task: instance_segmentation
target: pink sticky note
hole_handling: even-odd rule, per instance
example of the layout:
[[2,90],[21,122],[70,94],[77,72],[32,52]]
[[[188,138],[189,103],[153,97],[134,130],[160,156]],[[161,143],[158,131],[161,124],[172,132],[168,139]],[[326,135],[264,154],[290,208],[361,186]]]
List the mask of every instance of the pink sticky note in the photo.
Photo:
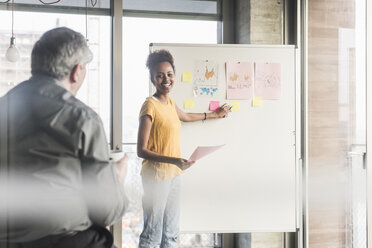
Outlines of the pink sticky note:
[[220,108],[220,102],[218,101],[210,101],[209,110],[211,111],[215,111]]

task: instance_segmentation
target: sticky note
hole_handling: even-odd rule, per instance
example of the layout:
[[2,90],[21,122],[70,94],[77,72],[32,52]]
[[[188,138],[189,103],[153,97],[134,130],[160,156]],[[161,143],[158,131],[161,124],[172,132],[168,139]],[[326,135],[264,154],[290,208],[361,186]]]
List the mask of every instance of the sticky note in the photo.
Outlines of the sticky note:
[[231,111],[240,111],[240,102],[238,101],[232,101],[228,104],[231,106]]
[[185,99],[184,102],[184,109],[194,109],[194,99]]
[[192,82],[192,72],[183,72],[182,74],[181,81],[184,82]]
[[252,100],[252,107],[258,107],[262,106],[262,97],[260,96],[255,96]]
[[210,111],[215,111],[220,108],[220,102],[218,101],[210,101],[209,108]]

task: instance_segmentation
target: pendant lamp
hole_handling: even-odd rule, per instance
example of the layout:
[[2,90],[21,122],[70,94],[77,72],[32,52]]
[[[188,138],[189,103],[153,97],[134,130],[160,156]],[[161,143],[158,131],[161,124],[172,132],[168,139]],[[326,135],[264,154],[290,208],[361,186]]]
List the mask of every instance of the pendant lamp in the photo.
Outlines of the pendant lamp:
[[15,45],[14,27],[14,0],[12,0],[12,36],[10,39],[10,45],[6,52],[6,59],[11,62],[17,62],[20,58],[20,54],[18,50]]

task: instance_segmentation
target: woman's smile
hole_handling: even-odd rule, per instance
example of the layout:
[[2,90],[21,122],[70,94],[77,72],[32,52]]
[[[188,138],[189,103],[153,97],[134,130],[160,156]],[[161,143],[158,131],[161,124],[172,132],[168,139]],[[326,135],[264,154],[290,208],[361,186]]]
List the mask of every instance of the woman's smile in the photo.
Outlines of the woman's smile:
[[163,85],[163,86],[167,88],[168,88],[173,84],[170,82],[166,82],[161,84]]

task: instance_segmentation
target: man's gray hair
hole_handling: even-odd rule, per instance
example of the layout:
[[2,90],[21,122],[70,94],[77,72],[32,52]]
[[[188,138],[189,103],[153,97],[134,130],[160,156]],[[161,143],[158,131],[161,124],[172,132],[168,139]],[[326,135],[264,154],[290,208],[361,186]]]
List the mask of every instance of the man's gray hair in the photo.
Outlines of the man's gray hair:
[[93,59],[93,55],[89,48],[83,35],[68,28],[64,27],[61,27],[50,30],[43,34],[39,40],[35,44],[32,51],[31,60],[31,74],[44,74],[60,80],[68,76],[77,64],[84,66]]

